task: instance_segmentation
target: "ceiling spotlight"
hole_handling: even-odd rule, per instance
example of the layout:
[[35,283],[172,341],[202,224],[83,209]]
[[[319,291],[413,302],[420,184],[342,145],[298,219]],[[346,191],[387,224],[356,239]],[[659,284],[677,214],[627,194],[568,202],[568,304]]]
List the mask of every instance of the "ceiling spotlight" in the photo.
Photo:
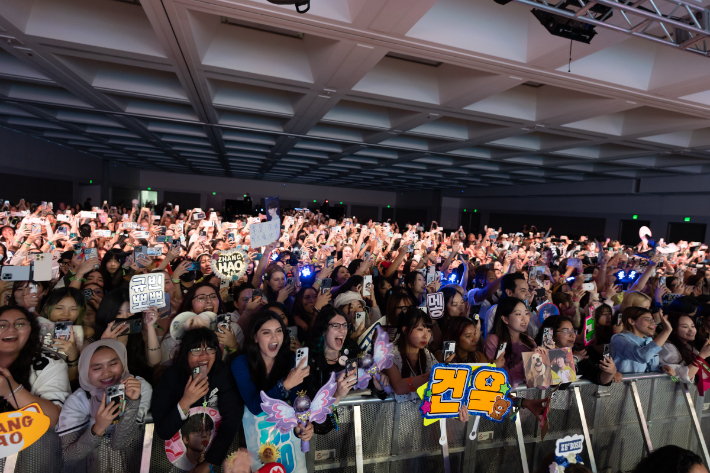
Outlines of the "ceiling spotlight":
[[[564,38],[584,43],[589,44],[596,34],[594,25],[566,16],[556,14],[547,10],[535,9],[531,9],[533,14],[543,26],[547,29],[550,34]],[[587,14],[592,17],[597,21],[601,22],[605,21],[613,15],[613,8],[597,3],[587,10]],[[577,11],[581,7],[571,0],[567,0],[555,6],[554,10],[560,10],[572,16],[576,15]]]

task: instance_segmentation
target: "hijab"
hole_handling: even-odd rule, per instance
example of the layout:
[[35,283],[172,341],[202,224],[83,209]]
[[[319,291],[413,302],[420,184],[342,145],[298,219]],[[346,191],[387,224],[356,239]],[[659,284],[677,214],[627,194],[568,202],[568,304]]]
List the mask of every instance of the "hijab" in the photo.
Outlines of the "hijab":
[[128,371],[127,354],[126,347],[119,341],[112,339],[101,339],[85,347],[80,356],[78,365],[79,381],[81,388],[86,392],[90,394],[90,413],[92,420],[101,405],[104,393],[104,389],[95,386],[90,382],[88,373],[90,366],[92,357],[96,350],[102,347],[108,347],[114,350],[118,356],[123,366],[123,373],[121,379],[125,379],[130,375]]

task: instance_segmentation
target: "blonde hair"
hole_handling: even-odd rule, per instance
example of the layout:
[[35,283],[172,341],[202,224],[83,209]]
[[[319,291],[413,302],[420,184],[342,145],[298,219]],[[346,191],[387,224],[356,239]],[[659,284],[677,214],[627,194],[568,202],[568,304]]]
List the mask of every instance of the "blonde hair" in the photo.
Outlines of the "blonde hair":
[[626,308],[631,307],[643,307],[644,303],[648,302],[650,307],[653,301],[651,297],[643,293],[637,291],[633,291],[625,294],[621,303],[620,310],[623,312]]

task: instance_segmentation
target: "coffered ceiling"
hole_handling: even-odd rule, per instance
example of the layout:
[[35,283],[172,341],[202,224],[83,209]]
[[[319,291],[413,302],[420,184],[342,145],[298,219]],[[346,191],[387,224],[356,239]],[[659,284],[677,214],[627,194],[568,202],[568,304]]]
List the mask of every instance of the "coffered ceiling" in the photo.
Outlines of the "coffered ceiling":
[[589,46],[550,35],[523,3],[497,4],[492,0],[313,0],[309,14],[257,0],[0,0],[0,125],[134,167],[159,171],[381,189],[462,189],[470,187],[709,173],[710,165],[710,58],[601,27]]

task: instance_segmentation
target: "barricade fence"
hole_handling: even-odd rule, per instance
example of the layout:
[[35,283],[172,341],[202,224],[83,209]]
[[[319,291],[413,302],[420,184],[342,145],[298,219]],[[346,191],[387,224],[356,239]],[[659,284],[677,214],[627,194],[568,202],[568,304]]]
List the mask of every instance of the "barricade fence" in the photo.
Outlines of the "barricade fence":
[[[425,428],[419,408],[421,401],[399,403],[390,398],[384,401],[368,396],[352,395],[341,401],[339,409],[339,428],[326,435],[315,435],[311,442],[310,452],[306,454],[308,472],[345,473],[529,473],[535,470],[545,456],[554,450],[556,439],[580,433],[585,436],[584,463],[595,473],[629,472],[647,452],[672,443],[698,453],[708,466],[710,459],[705,439],[710,435],[710,407],[694,386],[672,381],[667,375],[659,373],[624,375],[624,381],[607,387],[594,385],[584,380],[572,383],[565,391],[558,390],[553,396],[548,417],[550,427],[543,441],[540,437],[539,423],[529,411],[523,409],[515,420],[507,419],[501,424],[480,417],[476,437],[468,439],[478,417],[472,416],[466,425],[454,418],[446,420],[446,441],[442,442],[439,422]],[[155,435],[151,416],[126,453],[132,470],[144,473],[167,473],[173,469],[164,452],[164,440]],[[2,460],[0,466],[3,473],[40,471],[37,466],[46,462],[48,454],[57,455],[58,439],[51,432],[49,437],[38,442],[19,454]],[[520,388],[512,391],[515,395],[531,399],[547,397],[545,390]],[[230,450],[235,451],[239,443],[236,437]]]

